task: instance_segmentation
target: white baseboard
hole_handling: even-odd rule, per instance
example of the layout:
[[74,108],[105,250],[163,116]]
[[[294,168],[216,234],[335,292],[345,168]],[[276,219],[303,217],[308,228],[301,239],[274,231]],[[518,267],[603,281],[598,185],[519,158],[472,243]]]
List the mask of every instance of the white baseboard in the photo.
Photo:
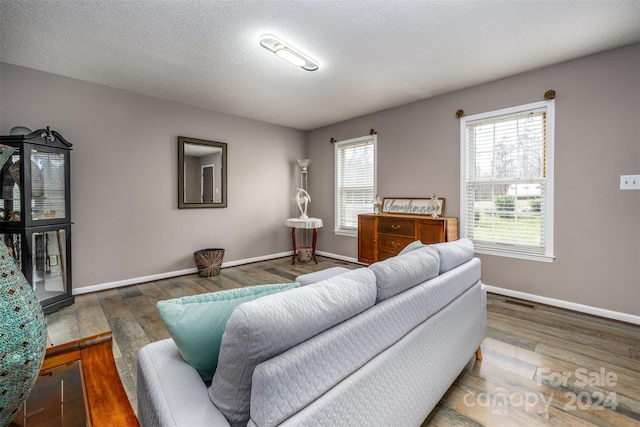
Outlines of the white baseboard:
[[[632,324],[640,325],[640,316],[585,305],[502,288],[484,284],[488,292],[543,304],[620,321]],[[77,295],[106,290],[149,282],[168,278],[197,273],[197,267],[187,269],[162,273],[100,284],[92,285],[73,289],[72,294]],[[230,267],[294,255],[291,251],[257,257],[226,262],[222,262],[222,268]],[[353,263],[358,263],[358,259],[322,251],[316,251],[318,255]]]
[[223,268],[227,267],[231,267],[256,262],[270,260],[294,255],[292,251],[287,251],[289,252],[284,252],[278,253],[257,257],[239,260],[227,262],[223,262],[222,267]]
[[353,263],[358,263],[358,262],[357,258],[348,257],[341,255],[331,253],[322,251],[317,251],[316,254],[319,255],[327,257]]
[[640,325],[640,316],[624,313],[614,311],[556,299],[526,293],[497,287],[484,284],[488,292],[520,299],[534,302],[588,314],[611,319],[633,324]]
[[[156,274],[117,281],[75,288],[71,291],[73,295],[78,295],[133,285],[179,276],[190,274],[197,273],[197,267],[192,268]],[[223,262],[221,266],[223,268],[278,258],[286,256],[292,256],[293,251],[285,252],[268,255],[252,258],[227,262]]]

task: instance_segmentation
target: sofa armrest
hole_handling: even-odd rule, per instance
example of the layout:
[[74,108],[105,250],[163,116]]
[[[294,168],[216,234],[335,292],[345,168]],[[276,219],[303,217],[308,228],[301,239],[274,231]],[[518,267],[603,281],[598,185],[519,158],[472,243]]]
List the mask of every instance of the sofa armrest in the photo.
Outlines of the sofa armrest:
[[228,421],[210,400],[207,387],[195,369],[189,365],[182,359],[172,338],[148,344],[140,350],[137,359],[137,378],[138,418],[142,427],[176,426],[177,427],[206,425],[216,427],[229,427]]

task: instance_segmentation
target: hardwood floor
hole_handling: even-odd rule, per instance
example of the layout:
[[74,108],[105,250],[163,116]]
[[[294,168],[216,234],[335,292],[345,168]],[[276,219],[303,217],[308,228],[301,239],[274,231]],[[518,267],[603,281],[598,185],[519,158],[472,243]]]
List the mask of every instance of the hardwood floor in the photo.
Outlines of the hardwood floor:
[[[470,362],[422,426],[538,426],[555,425],[578,426],[640,426],[640,327],[489,294],[488,299],[488,336],[482,345],[483,360]],[[136,357],[138,350],[148,343],[169,337],[155,306],[159,300],[257,284],[291,282],[298,275],[339,265],[356,269],[358,265],[321,257],[318,265],[310,263],[290,265],[290,257],[223,269],[218,277],[202,278],[196,274],[78,296],[74,305],[45,316],[51,344],[58,344],[113,330],[114,357],[122,380],[133,407],[137,408],[135,391]]]

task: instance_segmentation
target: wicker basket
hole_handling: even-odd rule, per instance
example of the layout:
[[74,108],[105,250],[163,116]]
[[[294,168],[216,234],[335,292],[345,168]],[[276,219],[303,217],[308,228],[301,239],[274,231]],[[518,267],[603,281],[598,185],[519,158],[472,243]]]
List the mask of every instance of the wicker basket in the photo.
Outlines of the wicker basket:
[[308,262],[312,260],[312,249],[311,247],[303,246],[304,247],[299,247],[297,253],[297,257],[300,262]]
[[220,248],[208,248],[210,249],[205,249],[194,252],[194,258],[200,277],[209,277],[218,275],[220,272],[222,262],[225,250]]

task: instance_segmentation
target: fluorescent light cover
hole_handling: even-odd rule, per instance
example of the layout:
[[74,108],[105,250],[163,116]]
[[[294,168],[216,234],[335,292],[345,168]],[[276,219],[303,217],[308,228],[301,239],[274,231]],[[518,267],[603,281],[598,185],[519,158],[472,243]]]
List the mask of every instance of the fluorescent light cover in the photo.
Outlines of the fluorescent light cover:
[[303,67],[307,64],[307,60],[296,54],[287,48],[283,47],[276,50],[275,54],[279,57],[290,63],[299,67]]
[[261,36],[260,45],[271,52],[275,54],[282,59],[307,71],[316,71],[319,67],[317,63],[306,55],[296,50],[283,42],[274,36],[270,35]]

